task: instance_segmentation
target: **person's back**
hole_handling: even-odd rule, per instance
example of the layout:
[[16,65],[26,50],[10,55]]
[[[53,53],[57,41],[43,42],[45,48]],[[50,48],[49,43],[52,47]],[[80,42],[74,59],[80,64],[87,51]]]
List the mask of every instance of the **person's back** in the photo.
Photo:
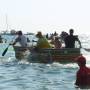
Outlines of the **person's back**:
[[70,35],[67,35],[64,40],[65,44],[65,48],[75,48],[75,41],[78,41],[81,48],[81,44],[78,38],[78,37],[73,35],[74,31],[73,29],[70,29],[69,33],[70,31]]
[[65,39],[65,48],[75,48],[75,41],[78,41],[78,38],[77,37],[72,35],[68,35]]
[[18,36],[15,40],[12,45],[14,45],[18,42],[22,47],[26,47],[27,45],[27,37],[21,33],[23,32],[21,31],[19,31],[17,32]]
[[79,86],[81,88],[90,88],[90,68],[86,67],[86,58],[82,56],[80,56],[77,58],[77,62],[80,69],[78,70],[76,76],[76,80],[75,85]]
[[77,73],[77,77],[76,84],[77,85],[81,87],[84,86],[82,87],[89,86],[90,84],[90,68],[86,67],[83,67],[79,69]]
[[37,44],[37,48],[41,49],[44,48],[51,48],[50,44],[46,38],[42,36],[42,33],[41,32],[37,32],[39,33],[35,36],[38,38]]
[[19,42],[21,46],[25,47],[26,45],[27,47],[27,39],[24,35],[20,35],[22,36],[19,36],[20,40]]
[[37,43],[37,47],[40,48],[51,48],[51,47],[46,38],[42,37],[41,39],[40,37]]
[[61,48],[62,45],[61,42],[60,42],[58,37],[55,37],[55,39],[52,44],[54,44],[55,48],[57,49]]

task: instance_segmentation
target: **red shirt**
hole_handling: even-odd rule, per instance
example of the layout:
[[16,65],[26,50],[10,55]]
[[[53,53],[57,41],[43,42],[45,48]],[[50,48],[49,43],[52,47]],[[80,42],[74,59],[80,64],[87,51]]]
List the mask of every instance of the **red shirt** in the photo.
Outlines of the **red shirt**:
[[80,68],[77,72],[76,79],[76,83],[74,83],[78,86],[90,86],[90,68],[89,68],[85,66],[84,67],[80,67]]

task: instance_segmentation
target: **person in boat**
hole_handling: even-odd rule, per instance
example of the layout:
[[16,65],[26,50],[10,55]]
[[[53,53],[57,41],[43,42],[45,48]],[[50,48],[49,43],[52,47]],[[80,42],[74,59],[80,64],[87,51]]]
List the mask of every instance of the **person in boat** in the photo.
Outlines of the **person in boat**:
[[25,47],[29,44],[26,43],[28,43],[27,38],[22,32],[23,31],[18,31],[17,34],[18,35],[16,39],[15,39],[13,43],[10,43],[10,45],[14,45],[18,42],[21,46],[21,47]]
[[48,33],[47,32],[46,37],[48,40],[49,38]]
[[41,32],[38,32],[36,35],[36,36],[38,39],[37,44],[35,48],[36,49],[40,50],[39,49],[47,48],[51,48],[51,46],[47,39],[43,36]]
[[74,31],[75,30],[71,29],[69,31],[70,35],[67,35],[64,40],[65,44],[65,48],[75,48],[75,41],[79,41],[78,42],[80,46],[81,49],[81,43],[78,37],[78,36],[73,35]]
[[60,35],[62,41],[64,41],[65,37],[69,34],[67,32],[63,31],[62,31]]
[[82,56],[77,57],[76,60],[77,63],[79,67],[79,71],[78,69],[76,76],[76,80],[75,85],[80,88],[90,88],[90,67],[89,69],[86,65],[86,58],[85,57],[81,55]]
[[53,35],[56,36],[58,36],[58,33],[55,31]]
[[60,42],[59,37],[55,37],[55,40],[53,40],[52,39],[51,44],[53,44],[55,49],[58,49],[62,47],[61,40]]

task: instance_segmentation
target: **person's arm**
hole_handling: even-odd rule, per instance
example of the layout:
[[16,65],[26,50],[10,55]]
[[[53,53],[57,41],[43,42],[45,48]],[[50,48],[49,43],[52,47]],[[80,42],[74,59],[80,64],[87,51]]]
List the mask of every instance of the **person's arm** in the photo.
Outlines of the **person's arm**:
[[82,48],[80,40],[78,38],[78,42],[80,46],[80,48]]
[[10,45],[15,45],[16,43],[16,39],[14,42],[9,44]]
[[14,45],[21,40],[20,39],[18,36],[13,43],[10,43],[10,45]]
[[80,46],[81,49],[82,47],[81,43],[77,35],[75,37],[78,42]]

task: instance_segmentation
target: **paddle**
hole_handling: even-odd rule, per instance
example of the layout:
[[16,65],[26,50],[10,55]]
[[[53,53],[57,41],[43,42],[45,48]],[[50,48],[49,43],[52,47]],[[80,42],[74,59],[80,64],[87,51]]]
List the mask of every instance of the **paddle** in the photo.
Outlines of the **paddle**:
[[10,45],[8,45],[8,46],[4,51],[2,54],[3,57],[6,53]]
[[[2,56],[4,56],[8,50],[8,49],[10,45],[10,43],[4,51],[3,50]],[[11,39],[13,40],[10,42],[12,42],[15,37]]]
[[32,40],[32,42],[36,42],[38,41]]
[[88,48],[83,48],[84,50],[90,52],[90,49]]

